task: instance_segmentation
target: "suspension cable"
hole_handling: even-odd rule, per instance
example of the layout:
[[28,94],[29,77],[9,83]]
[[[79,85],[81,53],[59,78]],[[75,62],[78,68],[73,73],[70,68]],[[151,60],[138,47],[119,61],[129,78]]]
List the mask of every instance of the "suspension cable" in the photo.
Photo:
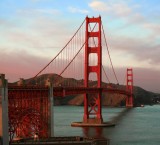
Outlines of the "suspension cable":
[[70,65],[76,57],[80,52],[85,44],[87,42],[84,42],[84,43],[76,54],[69,63],[64,69],[65,70],[61,70],[63,71],[59,74],[61,76],[63,73]]
[[106,38],[103,27],[103,23],[102,25],[103,35],[104,37],[107,50],[109,57],[111,65],[115,78],[117,82],[118,85],[119,83],[117,76],[115,72],[111,58],[108,46]]
[[[64,72],[70,65],[74,60],[79,53],[82,49],[85,44],[86,44],[87,40],[85,40],[85,41],[79,50],[72,59],[69,63],[64,69],[65,70],[61,70],[63,71],[59,74],[61,76]],[[96,23],[93,28],[91,32],[93,31],[97,24],[98,23]]]
[[124,79],[122,84],[125,85],[125,82],[127,78],[126,74],[125,73]]
[[110,80],[109,79],[103,66],[102,64],[103,73],[104,71],[105,76],[107,79],[110,85]]
[[85,18],[84,20],[78,29],[74,34],[70,40],[68,42],[60,51],[47,65],[34,76],[34,79],[36,77],[44,70],[56,59],[59,55],[67,46],[72,40],[78,32],[83,25],[85,21]]

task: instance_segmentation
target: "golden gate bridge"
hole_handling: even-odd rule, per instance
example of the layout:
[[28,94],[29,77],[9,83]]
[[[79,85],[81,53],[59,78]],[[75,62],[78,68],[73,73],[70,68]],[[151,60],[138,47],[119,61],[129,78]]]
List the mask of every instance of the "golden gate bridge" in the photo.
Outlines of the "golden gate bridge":
[[[126,107],[133,107],[133,70],[130,68],[127,69],[126,74],[126,89],[113,88],[107,85],[103,85],[103,80],[107,80],[109,84],[111,83],[104,66],[107,60],[110,62],[113,73],[115,80],[119,83],[115,72],[109,51],[105,34],[102,22],[100,15],[99,17],[91,17],[93,18],[86,17],[71,39],[67,43],[52,60],[31,79],[27,80],[25,84],[21,85],[7,85],[5,78],[5,75],[1,74],[1,94],[3,102],[2,109],[5,108],[8,113],[8,127],[6,135],[8,131],[11,142],[14,137],[20,137],[25,138],[32,137],[37,132],[40,138],[45,138],[53,136],[52,111],[53,101],[53,97],[66,97],[70,95],[84,94],[84,113],[82,121],[78,126],[106,126],[105,122],[103,121],[102,110],[102,93],[115,92],[113,93],[124,94],[126,97]],[[41,77],[44,74],[59,74],[54,79],[50,79],[48,86],[44,85],[44,81],[49,78]],[[91,85],[92,79],[96,79],[96,84]],[[62,76],[64,77],[73,78],[62,81]],[[81,80],[80,83],[76,83],[75,79]],[[6,129],[7,127],[4,124],[4,129]],[[5,118],[7,123],[7,114]],[[5,97],[9,97],[6,100]]]

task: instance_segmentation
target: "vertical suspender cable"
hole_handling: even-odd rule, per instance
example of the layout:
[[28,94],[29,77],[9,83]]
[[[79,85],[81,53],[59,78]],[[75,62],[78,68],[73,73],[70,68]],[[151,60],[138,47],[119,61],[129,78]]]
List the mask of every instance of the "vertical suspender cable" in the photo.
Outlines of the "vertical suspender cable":
[[109,51],[109,50],[106,38],[103,27],[103,24],[102,26],[103,34],[105,41],[106,46],[109,57],[112,69],[117,82],[118,85],[119,83],[119,82],[115,72],[111,58]]

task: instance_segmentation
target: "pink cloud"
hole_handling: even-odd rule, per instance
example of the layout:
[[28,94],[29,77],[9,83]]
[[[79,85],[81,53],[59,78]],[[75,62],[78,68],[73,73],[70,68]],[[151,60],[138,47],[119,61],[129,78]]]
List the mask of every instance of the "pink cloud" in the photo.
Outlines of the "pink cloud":
[[6,77],[10,82],[19,80],[19,78],[29,78],[34,76],[42,66],[43,65],[44,65],[50,60],[48,60],[44,58],[34,56],[29,54],[25,51],[21,51],[19,52],[11,52],[13,53],[7,52],[1,52],[0,56],[0,60],[1,72],[2,73],[6,74]]

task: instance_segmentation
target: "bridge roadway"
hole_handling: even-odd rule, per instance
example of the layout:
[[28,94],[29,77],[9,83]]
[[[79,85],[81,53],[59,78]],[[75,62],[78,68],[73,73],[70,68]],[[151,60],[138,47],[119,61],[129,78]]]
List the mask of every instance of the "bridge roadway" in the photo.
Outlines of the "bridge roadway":
[[[53,87],[53,96],[56,97],[63,97],[71,95],[82,94],[87,93],[89,94],[101,92],[108,92],[121,94],[129,96],[130,94],[130,92],[125,90],[120,89],[116,89],[101,87],[103,88],[98,88],[90,87],[92,88],[80,87]],[[46,91],[44,90],[48,91],[49,87],[39,86],[10,86],[8,87],[9,91],[23,91],[21,92],[25,91],[30,92],[30,91],[32,92],[33,91],[34,93],[34,89],[36,91],[40,90],[38,91]]]

